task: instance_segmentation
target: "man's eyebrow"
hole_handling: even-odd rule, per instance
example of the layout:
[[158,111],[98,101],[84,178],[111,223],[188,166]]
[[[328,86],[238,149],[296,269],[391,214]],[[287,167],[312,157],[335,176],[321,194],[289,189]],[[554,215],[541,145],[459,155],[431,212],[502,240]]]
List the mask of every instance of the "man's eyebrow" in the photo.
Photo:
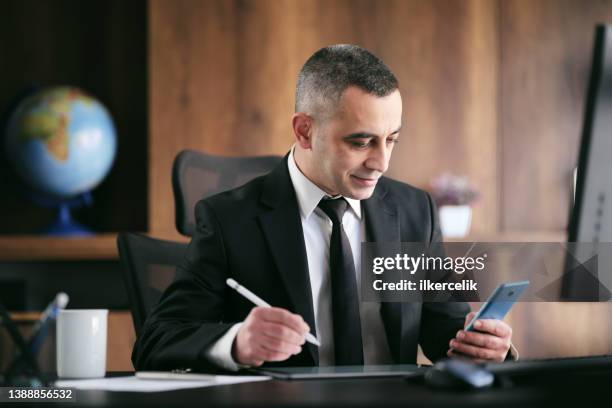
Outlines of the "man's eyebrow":
[[[360,139],[369,138],[373,138],[379,136],[377,135],[372,133],[366,132],[358,132],[347,135],[343,138],[346,140]],[[394,131],[389,135],[394,135],[400,132],[401,128],[401,126]]]
[[353,133],[348,135],[344,137],[344,139],[349,140],[355,139],[372,138],[376,137],[377,135],[371,133],[365,132],[356,132],[358,133]]

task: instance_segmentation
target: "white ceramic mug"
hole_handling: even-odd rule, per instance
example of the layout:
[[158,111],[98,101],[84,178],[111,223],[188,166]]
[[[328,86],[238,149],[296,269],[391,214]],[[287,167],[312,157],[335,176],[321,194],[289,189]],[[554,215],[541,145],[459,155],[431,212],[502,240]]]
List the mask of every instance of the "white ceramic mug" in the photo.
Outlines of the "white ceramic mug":
[[59,378],[99,378],[105,376],[106,364],[107,336],[107,322],[108,310],[102,309],[67,309],[60,311],[57,322],[57,370]]

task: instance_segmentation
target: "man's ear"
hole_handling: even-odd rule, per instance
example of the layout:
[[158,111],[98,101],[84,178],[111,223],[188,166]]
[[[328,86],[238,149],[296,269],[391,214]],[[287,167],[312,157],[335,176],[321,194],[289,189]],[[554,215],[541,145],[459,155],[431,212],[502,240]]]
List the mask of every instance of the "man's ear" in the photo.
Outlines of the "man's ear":
[[311,149],[312,145],[313,125],[314,122],[312,117],[303,112],[299,112],[294,114],[292,118],[292,125],[297,144],[303,149]]

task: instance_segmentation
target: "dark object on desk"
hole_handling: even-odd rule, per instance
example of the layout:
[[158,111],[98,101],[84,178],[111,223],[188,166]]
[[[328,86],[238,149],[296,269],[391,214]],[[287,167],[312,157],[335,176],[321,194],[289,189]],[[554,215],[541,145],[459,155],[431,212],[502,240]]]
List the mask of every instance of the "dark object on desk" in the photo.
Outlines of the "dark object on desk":
[[145,321],[152,308],[157,304],[162,293],[173,280],[176,272],[176,267],[183,259],[187,248],[187,244],[156,239],[135,233],[120,233],[117,239],[120,258],[123,268],[123,274],[130,303],[135,330],[138,336]]
[[[31,358],[36,360],[39,354],[40,349],[52,328],[56,325],[57,318],[61,310],[65,309],[69,301],[69,296],[65,293],[61,292],[56,295],[43,312],[33,328],[30,338],[26,344],[27,351]],[[26,357],[23,353],[19,353],[12,361],[6,371],[5,376],[10,378],[17,374],[28,371],[28,362]]]
[[501,363],[490,363],[485,365],[488,370],[496,375],[500,374],[509,375],[519,375],[539,373],[564,373],[570,371],[574,372],[604,370],[612,370],[612,355],[600,355],[598,356],[568,357],[545,359],[536,359],[516,361],[512,361]]
[[452,360],[444,360],[437,363],[426,372],[424,376],[425,382],[428,386],[436,388],[455,389],[473,389],[490,387],[494,381],[494,375],[483,366],[471,362],[454,359]]
[[277,379],[288,380],[323,379],[358,378],[389,377],[401,377],[425,372],[426,368],[415,364],[393,364],[389,365],[330,366],[286,367],[269,367],[248,370],[258,374],[267,375]]
[[19,371],[12,370],[12,372],[3,373],[0,384],[4,385],[25,386],[41,386],[42,384],[38,363],[29,350],[26,342],[19,332],[15,323],[4,306],[0,301],[0,325],[5,327],[16,346],[24,362]]
[[209,155],[194,150],[184,150],[178,154],[174,161],[172,173],[172,182],[175,200],[176,218],[176,228],[183,235],[192,236],[195,228],[195,218],[194,211],[196,203],[201,199],[242,185],[258,176],[268,173],[280,162],[282,156],[227,157]]

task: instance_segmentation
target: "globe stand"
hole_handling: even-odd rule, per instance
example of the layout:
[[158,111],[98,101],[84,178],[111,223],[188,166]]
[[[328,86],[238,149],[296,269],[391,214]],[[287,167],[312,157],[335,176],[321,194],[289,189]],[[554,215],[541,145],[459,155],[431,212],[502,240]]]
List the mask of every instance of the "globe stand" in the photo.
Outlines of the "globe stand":
[[71,205],[68,203],[60,203],[57,212],[57,216],[54,222],[42,230],[43,234],[55,236],[89,236],[94,235],[92,230],[77,222],[72,218],[71,211]]
[[66,236],[75,237],[91,236],[95,233],[90,229],[74,220],[71,213],[71,209],[86,206],[91,206],[94,201],[90,192],[84,193],[74,198],[69,200],[53,197],[47,195],[25,191],[26,195],[38,206],[46,208],[56,208],[57,212],[56,219],[52,223],[41,230],[42,234],[53,236]]

